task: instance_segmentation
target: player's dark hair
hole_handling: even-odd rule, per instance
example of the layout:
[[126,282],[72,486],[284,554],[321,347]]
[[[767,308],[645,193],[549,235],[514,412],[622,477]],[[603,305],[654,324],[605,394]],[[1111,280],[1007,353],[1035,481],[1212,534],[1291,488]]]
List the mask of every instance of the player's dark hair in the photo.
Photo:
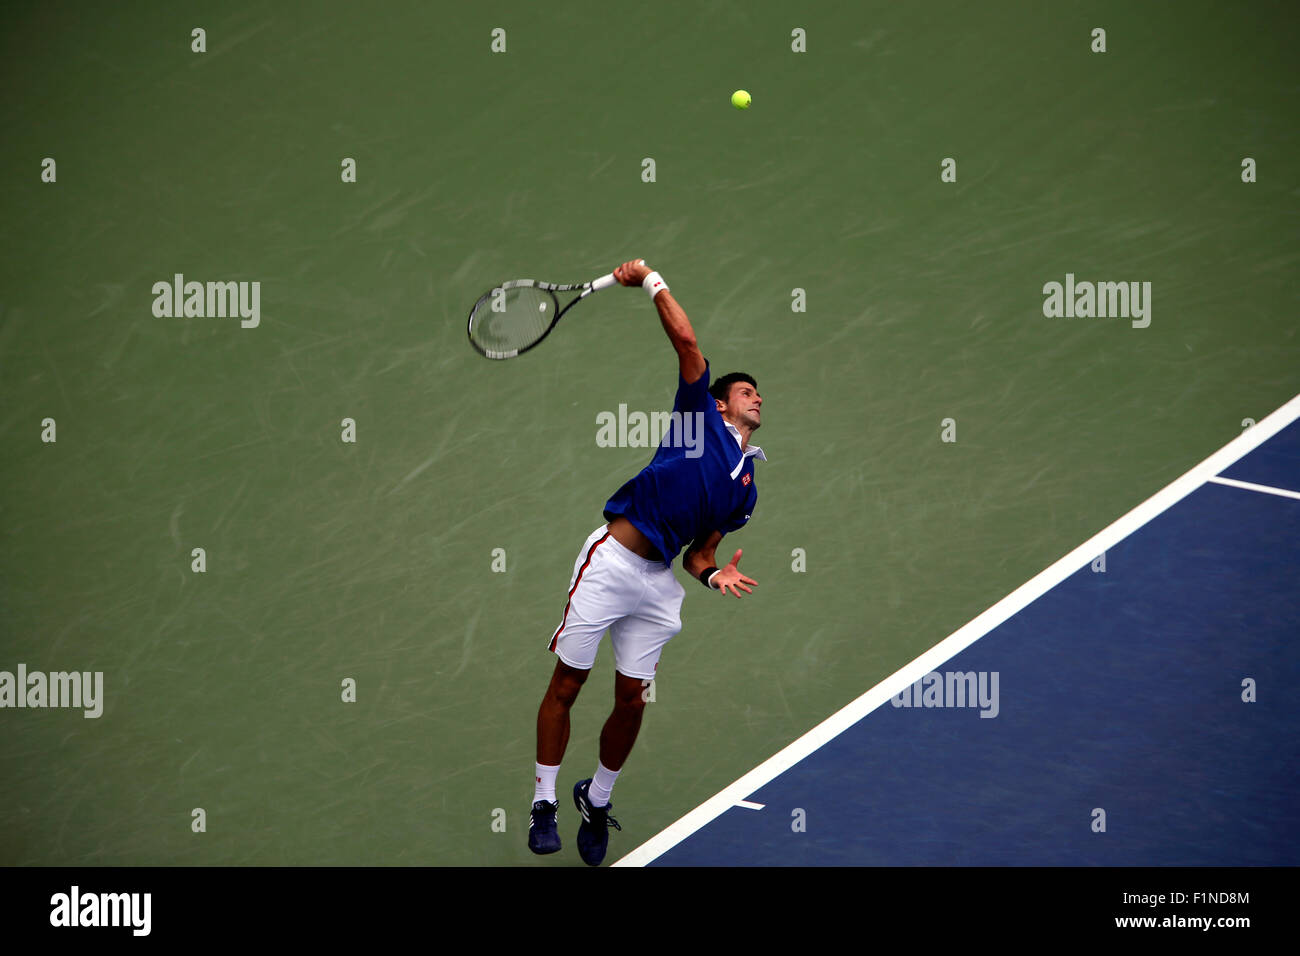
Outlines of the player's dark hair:
[[752,376],[743,372],[732,372],[721,377],[711,384],[709,392],[717,401],[728,402],[731,386],[737,382],[745,382],[751,385],[757,390],[757,382]]

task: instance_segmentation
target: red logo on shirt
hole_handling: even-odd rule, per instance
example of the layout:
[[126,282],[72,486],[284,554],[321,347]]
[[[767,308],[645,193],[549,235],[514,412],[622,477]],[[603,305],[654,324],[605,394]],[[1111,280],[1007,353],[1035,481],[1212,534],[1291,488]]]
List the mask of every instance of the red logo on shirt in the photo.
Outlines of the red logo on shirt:
[[749,473],[745,473],[742,479],[742,484],[747,486],[751,483],[752,477]]

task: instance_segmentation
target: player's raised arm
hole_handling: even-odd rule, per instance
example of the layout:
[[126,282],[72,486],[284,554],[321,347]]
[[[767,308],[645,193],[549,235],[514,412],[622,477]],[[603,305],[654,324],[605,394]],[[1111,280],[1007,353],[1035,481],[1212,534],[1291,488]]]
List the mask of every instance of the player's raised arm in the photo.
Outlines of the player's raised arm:
[[[661,290],[653,293],[653,301],[658,311],[665,331],[679,358],[681,377],[688,384],[695,383],[706,370],[706,362],[696,342],[694,331],[687,316],[672,296],[665,285]],[[614,274],[620,283],[626,286],[642,285],[648,276],[657,275],[641,260],[631,260],[614,270]]]

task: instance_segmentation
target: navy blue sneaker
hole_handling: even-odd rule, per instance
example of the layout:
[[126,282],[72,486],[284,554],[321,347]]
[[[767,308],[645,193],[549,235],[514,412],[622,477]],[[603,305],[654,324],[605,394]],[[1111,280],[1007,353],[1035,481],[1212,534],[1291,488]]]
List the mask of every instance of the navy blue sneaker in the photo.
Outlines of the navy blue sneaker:
[[603,860],[606,854],[608,843],[608,827],[622,831],[619,823],[609,815],[613,803],[602,807],[594,807],[589,799],[588,792],[592,779],[578,781],[574,788],[574,800],[583,820],[577,835],[577,843],[580,855],[584,862],[592,866],[598,866]]
[[556,821],[558,808],[557,802],[538,801],[533,804],[531,812],[528,845],[530,850],[537,854],[543,855],[557,852],[562,848]]

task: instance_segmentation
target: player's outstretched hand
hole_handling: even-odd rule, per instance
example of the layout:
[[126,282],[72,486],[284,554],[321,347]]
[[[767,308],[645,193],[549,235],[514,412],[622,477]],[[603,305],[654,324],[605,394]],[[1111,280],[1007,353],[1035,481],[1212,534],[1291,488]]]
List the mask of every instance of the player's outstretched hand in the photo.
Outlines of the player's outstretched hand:
[[625,263],[614,270],[614,276],[623,286],[640,286],[647,275],[654,271],[646,266],[643,259],[637,259]]
[[740,589],[748,593],[752,593],[752,588],[746,585],[758,585],[755,580],[739,572],[738,564],[743,552],[742,549],[738,549],[729,564],[719,571],[712,581],[725,594],[730,586],[730,593],[734,594],[737,598],[741,598]]

